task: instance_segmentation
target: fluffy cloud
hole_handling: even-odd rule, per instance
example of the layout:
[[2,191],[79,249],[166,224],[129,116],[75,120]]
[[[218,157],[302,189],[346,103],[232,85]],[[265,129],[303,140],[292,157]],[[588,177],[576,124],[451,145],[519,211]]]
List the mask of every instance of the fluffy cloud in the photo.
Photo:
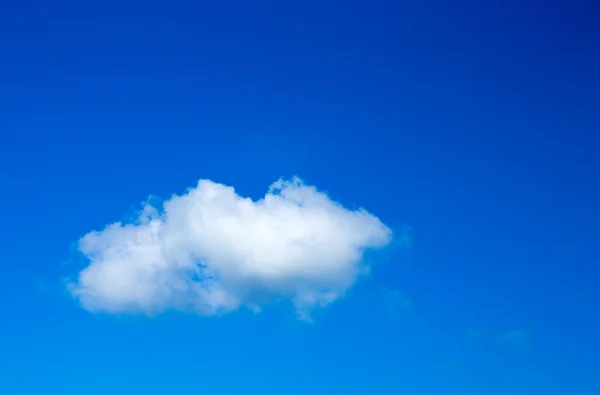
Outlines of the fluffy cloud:
[[362,261],[364,250],[385,246],[391,240],[391,231],[376,217],[361,209],[352,211],[331,200],[327,195],[295,178],[288,181],[281,180],[272,184],[264,198],[257,201],[239,196],[232,187],[204,180],[181,196],[175,195],[157,208],[147,203],[134,223],[114,223],[99,231],[90,232],[80,239],[79,248],[89,263],[68,286],[71,294],[79,300],[83,308],[92,311],[156,314],[168,309],[191,311],[204,315],[225,313],[244,306],[257,311],[266,304],[279,300],[291,300],[300,316],[305,317],[312,308],[329,304],[337,299],[368,269]]

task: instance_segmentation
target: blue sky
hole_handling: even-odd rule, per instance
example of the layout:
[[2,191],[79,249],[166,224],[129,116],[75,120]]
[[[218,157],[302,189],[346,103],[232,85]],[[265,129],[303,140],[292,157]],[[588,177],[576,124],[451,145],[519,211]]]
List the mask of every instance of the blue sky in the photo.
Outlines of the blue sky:
[[[595,394],[599,392],[600,321],[597,317],[599,268],[600,180],[598,11],[591,2],[569,5],[548,2],[543,10],[527,2],[509,2],[502,5],[430,2],[124,2],[31,2],[4,4],[0,13],[0,197],[3,209],[0,290],[0,394],[309,394]],[[357,261],[340,259],[337,272],[311,268],[310,290],[322,283],[338,292],[335,301],[312,312],[312,324],[299,319],[287,292],[297,276],[278,288],[261,289],[266,282],[243,282],[244,287],[280,300],[255,313],[243,305],[250,297],[229,284],[226,290],[243,304],[221,315],[202,314],[151,293],[161,312],[147,316],[140,307],[124,313],[114,294],[98,293],[100,311],[92,312],[68,290],[91,261],[77,252],[78,240],[89,232],[133,216],[150,195],[166,200],[205,179],[234,188],[238,196],[260,200],[274,181],[296,175],[343,206],[348,214],[362,206],[394,232],[389,246],[371,251],[363,221],[323,236],[329,245],[368,250],[361,264],[370,267],[369,273],[338,282]],[[242,231],[242,240],[270,257],[275,255]],[[410,226],[411,249],[401,239],[405,226]],[[300,269],[316,261],[297,259]],[[274,264],[291,262],[285,253]],[[320,223],[306,232],[328,228]],[[134,284],[144,284],[134,271]],[[204,234],[220,234],[209,226]]]

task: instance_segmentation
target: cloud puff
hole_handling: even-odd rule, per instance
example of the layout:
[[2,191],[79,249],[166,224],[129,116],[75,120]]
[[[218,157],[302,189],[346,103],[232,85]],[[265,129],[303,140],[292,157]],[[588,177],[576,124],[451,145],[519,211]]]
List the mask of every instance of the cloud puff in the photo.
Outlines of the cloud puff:
[[329,304],[339,298],[368,268],[362,261],[364,250],[386,246],[391,239],[391,231],[376,217],[362,209],[351,211],[333,201],[324,193],[294,177],[290,181],[280,180],[271,185],[266,195],[257,201],[239,196],[232,187],[202,179],[182,196],[175,195],[158,208],[147,203],[133,223],[114,223],[99,231],[90,232],[80,239],[79,248],[89,263],[68,286],[71,294],[79,300],[83,308],[95,312],[156,314],[169,309],[195,312],[202,315],[222,314],[244,306],[257,311],[264,305],[279,300],[291,300],[300,316],[305,318],[312,308]]

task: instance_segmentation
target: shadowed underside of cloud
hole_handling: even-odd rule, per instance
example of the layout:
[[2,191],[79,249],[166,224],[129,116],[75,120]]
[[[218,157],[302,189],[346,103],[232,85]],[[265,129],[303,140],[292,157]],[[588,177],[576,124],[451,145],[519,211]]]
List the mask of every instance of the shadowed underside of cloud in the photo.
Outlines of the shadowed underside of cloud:
[[364,250],[386,246],[391,239],[391,231],[376,217],[361,209],[352,212],[332,200],[325,194],[295,178],[289,181],[281,180],[273,184],[263,199],[256,201],[239,196],[233,188],[207,180],[201,180],[183,196],[174,196],[158,208],[146,204],[134,223],[113,223],[101,231],[90,232],[79,240],[79,248],[89,263],[67,287],[85,309],[96,312],[156,314],[169,309],[195,312],[202,315],[220,314],[235,310],[242,306],[258,311],[266,304],[281,300],[291,300],[301,318],[307,318],[311,308],[326,305],[341,297],[360,275],[369,269],[362,261]]

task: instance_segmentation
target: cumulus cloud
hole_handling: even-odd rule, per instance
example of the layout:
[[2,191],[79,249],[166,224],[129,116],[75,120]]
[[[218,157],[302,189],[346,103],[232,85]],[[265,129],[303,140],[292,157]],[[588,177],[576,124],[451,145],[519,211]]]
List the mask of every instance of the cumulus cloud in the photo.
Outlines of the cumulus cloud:
[[324,193],[296,178],[274,182],[263,198],[257,201],[239,196],[232,187],[203,179],[181,196],[175,195],[158,207],[146,203],[133,223],[116,222],[99,231],[90,232],[79,240],[79,249],[85,257],[87,265],[68,286],[71,293],[85,309],[98,312],[156,314],[169,309],[195,312],[202,315],[221,314],[245,307],[258,311],[265,305],[280,300],[290,300],[301,317],[307,318],[311,309],[328,304],[340,298],[368,267],[362,260],[365,250],[384,247],[391,239],[391,230],[376,217],[362,209],[350,210],[333,201]]

